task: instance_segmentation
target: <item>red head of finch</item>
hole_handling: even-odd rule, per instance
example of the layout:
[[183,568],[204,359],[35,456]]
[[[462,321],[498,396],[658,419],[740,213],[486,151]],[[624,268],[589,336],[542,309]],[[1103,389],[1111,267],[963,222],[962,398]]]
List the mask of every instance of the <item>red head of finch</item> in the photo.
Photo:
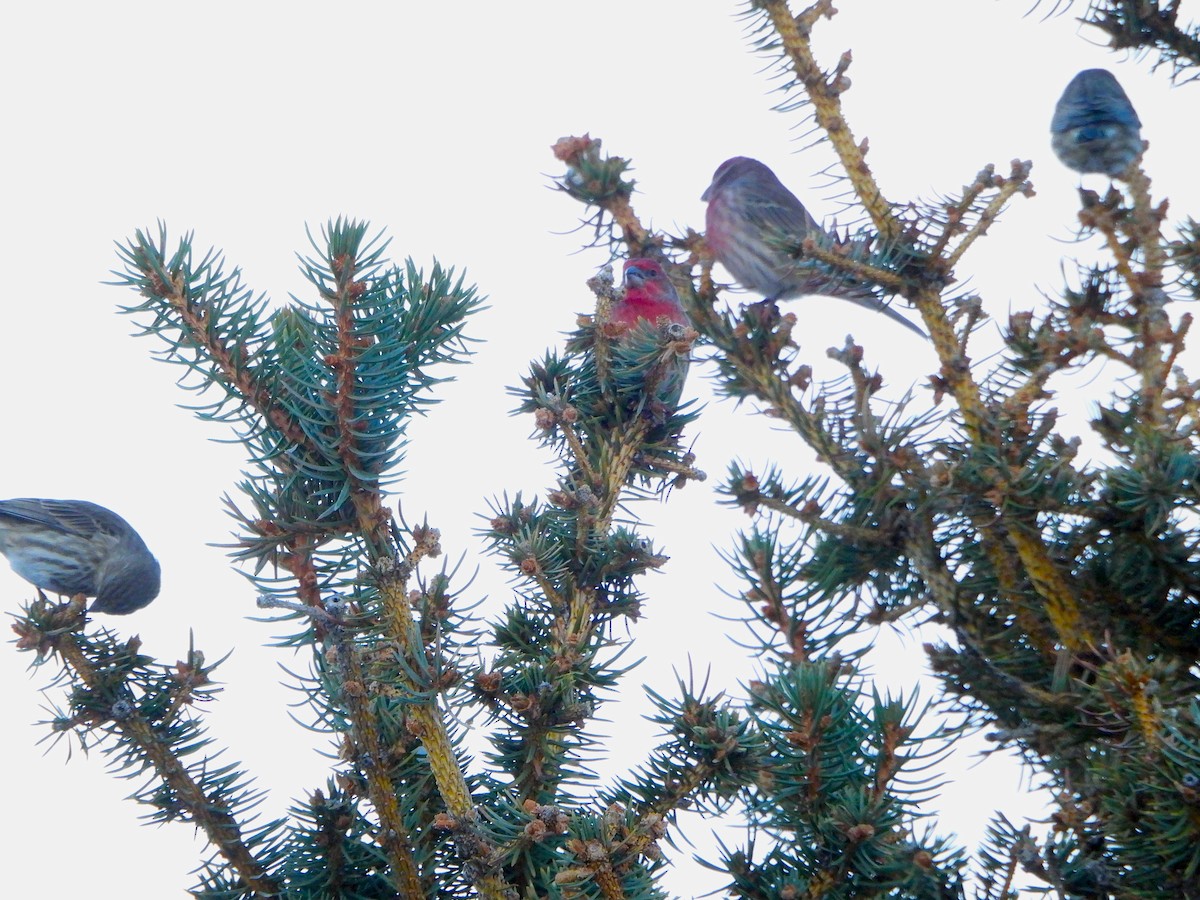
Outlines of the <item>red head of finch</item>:
[[661,316],[674,323],[690,328],[690,320],[683,308],[676,290],[658,261],[646,258],[636,258],[625,261],[623,271],[624,295],[613,304],[610,313],[611,321],[634,327],[641,319],[656,325]]

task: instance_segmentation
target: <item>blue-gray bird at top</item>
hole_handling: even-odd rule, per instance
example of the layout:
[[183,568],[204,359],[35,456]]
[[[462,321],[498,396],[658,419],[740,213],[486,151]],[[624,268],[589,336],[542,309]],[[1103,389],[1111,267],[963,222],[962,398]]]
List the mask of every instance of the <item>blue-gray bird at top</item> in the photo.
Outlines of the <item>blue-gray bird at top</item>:
[[1096,173],[1117,176],[1142,153],[1143,145],[1140,133],[1141,123],[1126,93],[1113,75],[1105,69],[1089,69],[1080,72],[1072,79],[1057,102],[1051,124],[1051,144],[1056,155],[1064,165],[1081,174]]
[[67,596],[79,594],[96,598],[89,610],[117,615],[128,614],[149,604],[160,592],[160,566],[137,532],[123,518],[106,508],[87,501],[23,498],[0,501],[0,550],[16,574],[40,589]]

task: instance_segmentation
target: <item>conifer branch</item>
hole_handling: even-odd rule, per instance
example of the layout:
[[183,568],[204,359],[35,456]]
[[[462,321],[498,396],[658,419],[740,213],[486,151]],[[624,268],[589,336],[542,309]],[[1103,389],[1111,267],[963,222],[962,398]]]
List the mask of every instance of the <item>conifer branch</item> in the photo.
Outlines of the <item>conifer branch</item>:
[[376,554],[388,547],[389,516],[382,508],[378,479],[369,475],[364,478],[359,474],[371,472],[374,463],[363,458],[360,437],[363,428],[361,407],[358,397],[363,381],[355,363],[371,342],[361,334],[361,329],[355,321],[355,300],[367,290],[367,283],[357,279],[359,261],[354,253],[342,252],[328,260],[335,282],[334,289],[322,291],[332,308],[336,332],[336,351],[325,360],[333,375],[333,394],[331,401],[336,417],[338,436],[335,444],[342,467],[347,474],[350,494],[358,519],[358,530]]
[[92,707],[98,702],[110,711],[103,719],[88,717],[88,727],[105,726],[119,733],[132,753],[151,769],[170,791],[172,804],[187,815],[238,874],[245,889],[265,900],[279,896],[279,885],[243,840],[242,828],[228,804],[206,792],[158,729],[139,712],[137,705],[128,698],[124,678],[114,684],[112,661],[97,661],[111,671],[102,677],[97,665],[80,644],[78,637],[86,623],[82,595],[54,610],[41,600],[16,627],[21,637],[20,646],[26,649],[38,648],[39,654],[56,653],[70,672],[95,696]]
[[[975,185],[970,186],[958,208],[964,212],[972,206],[978,194],[972,194],[978,187],[978,193],[982,193],[984,188],[997,191],[978,214],[975,221],[961,237],[952,251],[945,255],[939,250],[934,256],[940,260],[939,264],[947,271],[952,271],[963,255],[977,239],[985,234],[1012,197],[1019,193],[1027,197],[1033,197],[1033,190],[1028,178],[1032,165],[1029,161],[1013,160],[1010,174],[1005,178],[994,176],[994,166],[990,165],[977,177]],[[943,236],[948,236],[952,230],[948,227]]]
[[869,283],[878,284],[891,293],[899,293],[905,285],[904,279],[893,271],[860,259],[856,259],[844,252],[840,252],[837,244],[832,248],[823,247],[811,237],[806,237],[800,249],[803,258],[823,263],[835,270],[843,272],[851,278]]
[[[1142,168],[1140,156],[1127,169],[1123,176],[1128,184],[1132,200],[1132,210],[1128,227],[1131,248],[1122,247],[1118,260],[1127,258],[1131,249],[1141,250],[1142,269],[1129,285],[1136,310],[1142,325],[1142,333],[1134,355],[1138,358],[1143,413],[1151,424],[1165,427],[1164,395],[1173,363],[1182,350],[1183,334],[1172,327],[1164,310],[1169,298],[1163,289],[1164,273],[1168,260],[1167,248],[1161,232],[1161,225],[1166,213],[1165,203],[1156,208],[1152,204],[1149,178]],[[1186,323],[1181,323],[1180,329],[1186,330]]]
[[614,198],[604,207],[622,231],[623,241],[629,249],[631,257],[654,255],[654,252],[660,249],[660,241],[655,241],[634,213],[627,196],[621,195]]
[[1094,642],[1090,628],[1085,624],[1077,599],[1078,593],[1071,588],[1059,567],[1049,556],[1043,542],[1032,532],[1032,528],[1019,522],[1008,522],[1007,537],[1021,559],[1023,568],[1036,590],[1046,601],[1046,612],[1060,640],[1064,646],[1073,651],[1083,648]]
[[[468,862],[491,859],[496,848],[474,828],[477,818],[472,798],[436,701],[437,694],[429,691],[428,686],[417,682],[411,676],[401,674],[408,683],[406,692],[413,700],[408,710],[412,730],[426,749],[429,766],[456,830],[469,829],[473,834]],[[418,529],[415,549],[403,563],[386,557],[377,561],[372,575],[379,592],[389,634],[397,641],[397,650],[414,672],[423,672],[426,668],[419,628],[413,616],[408,597],[407,582],[413,566],[421,557],[440,553],[435,529]],[[472,868],[478,875],[474,880],[482,897],[502,900],[507,886],[490,869],[490,864]]]
[[844,74],[850,63],[850,54],[845,52],[833,76],[827,77],[816,62],[810,43],[811,29],[819,17],[830,18],[835,12],[831,0],[819,0],[798,17],[792,15],[787,0],[753,0],[753,5],[765,10],[780,39],[799,80],[803,85],[812,104],[815,121],[829,139],[856,194],[876,229],[886,242],[894,241],[901,234],[901,227],[893,212],[893,206],[884,197],[865,159],[863,148],[855,139],[842,114],[840,96],[849,86]]
[[397,787],[390,775],[387,760],[389,751],[381,742],[383,730],[372,706],[359,651],[345,634],[342,627],[332,629],[326,658],[333,670],[339,673],[340,698],[346,705],[352,724],[349,737],[357,757],[355,761],[364,773],[369,797],[379,817],[379,830],[376,838],[386,854],[392,870],[391,879],[400,896],[419,896],[423,891],[420,875],[400,806]]
[[[317,452],[299,422],[273,399],[268,386],[261,381],[251,362],[253,355],[247,348],[228,345],[218,328],[217,314],[209,297],[213,294],[220,301],[226,297],[247,307],[245,317],[252,326],[261,311],[248,303],[248,293],[241,293],[240,274],[236,269],[227,279],[221,269],[221,260],[211,252],[194,268],[191,257],[190,235],[184,238],[176,254],[169,261],[166,256],[166,227],[162,224],[157,245],[139,228],[128,245],[118,245],[118,252],[127,265],[119,283],[135,287],[146,298],[165,302],[177,315],[181,334],[171,350],[176,354],[182,346],[190,346],[206,355],[214,365],[214,375],[222,379],[225,391],[234,397],[242,398],[275,427],[290,442],[310,452]],[[154,330],[167,320],[157,313],[158,321],[146,331]],[[125,312],[136,313],[140,308],[127,308]]]
[[[457,360],[462,318],[479,305],[474,291],[436,264],[428,282],[414,266],[384,268],[384,242],[366,237],[366,224],[339,220],[326,226],[313,258],[301,258],[302,270],[317,290],[318,304],[295,303],[266,318],[264,302],[241,290],[236,274],[226,278],[213,254],[194,266],[186,240],[172,260],[141,236],[122,253],[128,263],[124,281],[175,312],[173,317],[150,303],[128,311],[156,314],[146,332],[160,332],[174,320],[187,332],[199,332],[200,361],[180,357],[176,340],[167,358],[186,364],[208,383],[224,384],[230,411],[206,417],[240,419],[260,473],[245,485],[258,515],[234,512],[247,531],[236,554],[257,564],[269,561],[294,575],[300,610],[312,626],[296,643],[322,642],[316,686],[307,693],[324,726],[341,731],[379,822],[373,837],[383,849],[391,882],[406,895],[423,892],[432,871],[423,878],[402,807],[414,771],[395,759],[396,721],[406,722],[426,746],[428,762],[445,803],[461,820],[474,820],[472,801],[437,706],[437,692],[447,684],[431,666],[407,593],[408,578],[422,559],[440,554],[437,532],[425,525],[411,530],[412,547],[397,548],[401,535],[382,503],[382,475],[397,456],[407,417],[429,400],[421,393],[439,381],[424,370],[433,363]],[[354,639],[347,635],[341,602],[323,598],[331,583],[361,587],[354,573],[373,559],[388,561],[375,566],[376,582],[360,595],[376,608],[356,617]],[[487,842],[478,840],[462,868],[485,896],[500,897],[504,886],[492,875]],[[272,583],[263,605],[293,609]],[[432,832],[427,828],[420,837],[427,854]],[[356,866],[370,854],[355,847]],[[359,870],[337,874],[337,879],[360,876]],[[314,823],[325,814],[311,806]]]
[[[1170,64],[1172,80],[1183,83],[1196,80],[1197,74],[1184,74],[1200,65],[1200,30],[1195,23],[1182,24],[1178,21],[1182,0],[1088,0],[1087,8],[1079,22],[1097,27],[1108,36],[1108,46],[1114,50],[1130,50],[1140,56],[1155,50],[1159,53],[1152,67]],[[1055,0],[1055,11],[1062,0]]]

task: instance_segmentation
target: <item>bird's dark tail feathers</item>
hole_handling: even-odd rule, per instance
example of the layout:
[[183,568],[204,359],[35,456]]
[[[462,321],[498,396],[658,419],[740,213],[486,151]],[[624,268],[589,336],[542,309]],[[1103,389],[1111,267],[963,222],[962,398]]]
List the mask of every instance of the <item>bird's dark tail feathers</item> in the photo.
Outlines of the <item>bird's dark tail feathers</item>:
[[882,313],[924,338],[928,339],[929,335],[919,326],[902,315],[873,294],[865,291],[861,293],[849,291],[832,294],[840,299],[846,300],[867,309]]

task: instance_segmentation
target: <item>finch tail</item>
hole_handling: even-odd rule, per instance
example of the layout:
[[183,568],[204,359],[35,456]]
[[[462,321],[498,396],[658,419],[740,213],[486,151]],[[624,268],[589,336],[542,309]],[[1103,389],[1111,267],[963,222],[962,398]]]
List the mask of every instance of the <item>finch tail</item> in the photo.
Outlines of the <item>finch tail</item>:
[[872,293],[848,290],[842,291],[830,292],[830,295],[870,310],[881,313],[924,338],[929,339],[928,334],[919,326],[906,318]]

